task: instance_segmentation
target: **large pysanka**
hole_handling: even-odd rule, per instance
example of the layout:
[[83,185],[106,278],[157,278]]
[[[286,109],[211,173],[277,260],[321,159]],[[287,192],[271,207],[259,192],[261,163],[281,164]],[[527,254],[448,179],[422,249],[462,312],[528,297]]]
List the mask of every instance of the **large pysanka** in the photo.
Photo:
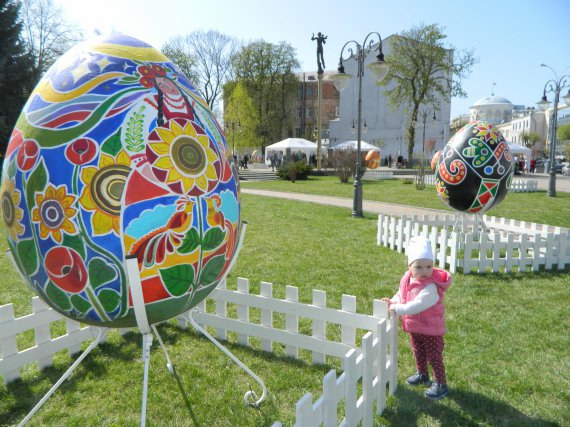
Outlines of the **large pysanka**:
[[234,256],[241,228],[239,183],[236,169],[220,126],[195,88],[164,55],[143,42],[126,36],[115,35],[89,41],[77,46],[58,60],[39,83],[30,97],[11,136],[3,166],[1,194],[5,234],[18,267],[30,285],[47,303],[66,316],[91,324],[118,327],[137,326],[124,265],[125,257],[137,257],[147,315],[150,323],[168,319],[194,306],[211,292],[227,272]]
[[444,203],[457,210],[472,213],[481,213],[500,203],[506,195],[510,186],[513,172],[512,159],[507,143],[501,133],[490,123],[483,121],[478,121],[467,124],[452,137],[436,160],[435,169],[437,194]]

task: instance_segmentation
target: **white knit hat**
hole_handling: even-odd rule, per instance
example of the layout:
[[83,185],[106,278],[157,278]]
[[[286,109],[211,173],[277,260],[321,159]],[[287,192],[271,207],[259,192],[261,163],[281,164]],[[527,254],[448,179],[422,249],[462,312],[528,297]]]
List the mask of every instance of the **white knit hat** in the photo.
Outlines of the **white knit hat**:
[[416,260],[421,259],[427,259],[433,261],[433,254],[432,250],[431,243],[428,239],[420,236],[415,236],[410,239],[406,252],[408,259],[408,265],[409,265]]

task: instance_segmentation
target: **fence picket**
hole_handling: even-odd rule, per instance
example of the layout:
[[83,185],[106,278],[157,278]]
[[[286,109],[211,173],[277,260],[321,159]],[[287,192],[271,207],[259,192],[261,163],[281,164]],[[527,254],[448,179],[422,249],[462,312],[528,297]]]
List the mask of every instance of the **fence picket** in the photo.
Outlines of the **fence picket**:
[[[51,339],[50,323],[47,323],[38,325],[34,328],[35,340],[37,348],[43,348],[44,343],[49,343]],[[42,300],[36,296],[32,298],[32,310],[34,314],[49,310],[49,306]],[[37,364],[39,369],[41,370],[53,364],[53,355],[47,354],[37,359]]]
[[[312,324],[312,333],[313,337],[320,339],[326,339],[326,322],[322,320],[313,319]],[[313,305],[319,307],[326,308],[326,292],[318,290],[313,290]],[[325,357],[324,353],[317,352],[313,352],[312,356],[312,360],[313,364],[325,364]]]
[[373,424],[373,416],[374,390],[373,386],[374,380],[373,361],[374,363],[373,350],[373,334],[369,331],[362,339],[363,364],[362,369],[363,369],[362,376],[362,414],[363,412],[362,427],[371,427]]
[[[261,309],[261,325],[269,328],[273,328],[273,311],[269,308],[265,309]],[[265,298],[272,299],[273,297],[272,287],[272,283],[265,282],[261,282],[260,287],[260,295]],[[263,339],[261,341],[261,350],[268,352],[272,352],[273,348],[273,343],[271,340]]]
[[344,397],[345,405],[345,417],[343,425],[348,426],[355,426],[358,424],[357,395],[357,384],[358,378],[356,361],[357,357],[357,352],[352,348],[346,355],[343,361],[343,366],[345,377]]
[[[356,337],[356,328],[349,325],[343,324],[341,328],[341,342],[354,348]],[[350,313],[356,313],[356,297],[350,295],[342,294],[341,310]]]
[[[5,335],[4,337],[0,337],[0,362],[2,362],[18,353],[17,338],[17,334],[12,335]],[[7,324],[14,322],[15,319],[14,314],[14,309],[13,304],[8,304],[0,307],[0,331],[9,332],[10,328]],[[4,385],[20,377],[19,368],[13,369],[4,369],[4,363],[0,363],[0,373],[3,377]]]
[[[225,318],[227,317],[227,302],[223,300],[215,299],[215,314],[220,317]],[[216,338],[220,340],[227,340],[227,331],[220,328],[216,328]],[[227,283],[228,282],[224,281],[218,285],[215,291],[221,291],[226,289]]]
[[[249,322],[249,305],[245,304],[237,304],[237,317],[239,321],[245,322]],[[237,289],[238,293],[249,294],[249,280],[244,278],[237,278]],[[237,339],[238,343],[242,345],[249,346],[249,336],[246,334],[238,333]]]
[[[293,334],[298,334],[298,330],[299,322],[298,316],[293,314],[286,314],[286,331],[287,331]],[[286,301],[293,302],[298,302],[298,289],[299,288],[287,285],[286,288]],[[286,355],[296,358],[298,358],[298,347],[291,345],[286,345]]]

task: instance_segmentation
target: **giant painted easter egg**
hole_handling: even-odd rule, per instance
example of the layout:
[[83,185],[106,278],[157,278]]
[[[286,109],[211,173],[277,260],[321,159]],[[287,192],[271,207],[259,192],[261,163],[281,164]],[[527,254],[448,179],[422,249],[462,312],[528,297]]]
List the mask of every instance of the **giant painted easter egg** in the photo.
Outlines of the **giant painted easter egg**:
[[380,152],[376,150],[370,150],[367,154],[365,158],[367,168],[372,169],[377,169],[380,165],[381,158],[380,157]]
[[137,258],[148,322],[154,323],[176,316],[197,304],[213,290],[229,269],[241,230],[239,181],[237,171],[221,128],[197,90],[167,57],[144,42],[122,35],[113,35],[82,43],[61,57],[49,70],[30,96],[11,136],[3,165],[1,193],[5,234],[18,267],[32,288],[51,306],[66,316],[90,324],[115,327],[137,326],[124,264],[125,258]]
[[510,186],[513,172],[512,159],[507,143],[500,131],[495,128],[490,122],[478,121],[467,124],[453,136],[444,148],[441,155],[438,159],[435,173],[437,194],[444,203],[456,210],[477,213],[486,211],[500,203],[506,195]]

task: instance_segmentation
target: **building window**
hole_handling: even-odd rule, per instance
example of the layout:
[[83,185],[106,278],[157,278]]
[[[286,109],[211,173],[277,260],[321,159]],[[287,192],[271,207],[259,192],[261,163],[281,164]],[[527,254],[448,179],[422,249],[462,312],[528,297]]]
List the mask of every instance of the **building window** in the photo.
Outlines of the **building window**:
[[303,112],[301,108],[297,109],[297,118],[302,118]]
[[306,111],[306,117],[310,118],[311,117],[312,117],[313,110],[310,108],[309,107]]
[[307,99],[308,98],[312,98],[313,94],[313,90],[312,87],[307,87],[306,92]]

